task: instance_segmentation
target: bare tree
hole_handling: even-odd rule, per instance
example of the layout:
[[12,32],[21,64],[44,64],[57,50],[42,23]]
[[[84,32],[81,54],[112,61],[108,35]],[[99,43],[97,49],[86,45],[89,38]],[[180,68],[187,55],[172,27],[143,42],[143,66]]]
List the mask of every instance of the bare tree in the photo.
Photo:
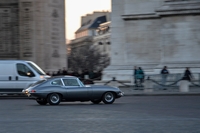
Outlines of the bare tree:
[[69,64],[68,68],[73,71],[84,70],[84,69],[93,70],[101,70],[109,65],[110,60],[107,54],[101,54],[97,47],[93,46],[94,47],[88,46],[83,46],[75,49],[71,49],[70,53],[68,55],[68,64]]

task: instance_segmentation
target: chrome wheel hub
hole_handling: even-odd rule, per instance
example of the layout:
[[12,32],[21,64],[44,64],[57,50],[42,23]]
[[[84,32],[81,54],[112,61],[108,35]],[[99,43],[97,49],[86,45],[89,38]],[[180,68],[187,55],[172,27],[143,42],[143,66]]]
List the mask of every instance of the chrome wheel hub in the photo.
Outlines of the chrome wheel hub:
[[53,103],[57,103],[59,101],[59,97],[58,94],[55,94],[51,96],[51,102]]
[[112,93],[108,93],[105,95],[105,99],[107,102],[111,102],[113,99],[113,94]]

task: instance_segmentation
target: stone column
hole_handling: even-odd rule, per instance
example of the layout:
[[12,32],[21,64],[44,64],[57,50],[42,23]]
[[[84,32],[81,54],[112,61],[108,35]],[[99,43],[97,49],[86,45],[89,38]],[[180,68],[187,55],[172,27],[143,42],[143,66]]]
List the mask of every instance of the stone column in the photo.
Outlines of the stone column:
[[4,0],[1,0],[0,3],[0,59],[18,59],[19,57],[19,30],[18,13],[18,1],[16,0],[12,0],[8,1]]
[[111,21],[112,19],[111,44],[111,62],[110,66],[105,69],[103,73],[103,80],[109,80],[113,77],[115,77],[119,80],[129,80],[132,74],[132,70],[133,66],[139,66],[143,68],[146,74],[159,74],[161,69],[166,65],[169,69],[171,73],[183,73],[184,67],[190,67],[194,73],[200,73],[200,58],[195,58],[200,56],[200,47],[199,43],[200,37],[199,35],[200,31],[200,22],[199,24],[200,16],[200,0],[167,0],[163,1],[159,0],[144,0],[140,1],[136,0],[127,0],[123,1],[119,0],[112,0],[112,14]]
[[33,61],[46,71],[56,71],[61,68],[67,66],[66,48],[65,35],[65,17],[64,0],[20,0],[20,39],[21,59],[29,60]]
[[35,32],[34,27],[35,29],[34,20],[34,4],[33,0],[20,0],[19,3],[19,22],[20,44],[20,59],[25,60],[30,60],[35,62],[35,47],[34,43],[35,39]]

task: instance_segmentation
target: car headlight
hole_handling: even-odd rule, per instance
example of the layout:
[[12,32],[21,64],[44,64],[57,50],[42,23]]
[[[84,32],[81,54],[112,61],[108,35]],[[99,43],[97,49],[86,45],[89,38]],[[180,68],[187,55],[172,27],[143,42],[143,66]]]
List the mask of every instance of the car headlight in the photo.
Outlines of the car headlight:
[[120,92],[118,93],[120,96],[124,96],[124,92]]

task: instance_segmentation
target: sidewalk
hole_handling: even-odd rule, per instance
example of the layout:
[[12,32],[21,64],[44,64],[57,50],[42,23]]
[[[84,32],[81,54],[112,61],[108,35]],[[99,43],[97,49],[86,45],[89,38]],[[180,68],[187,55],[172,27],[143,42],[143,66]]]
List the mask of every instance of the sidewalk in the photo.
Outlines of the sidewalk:
[[129,87],[119,86],[120,90],[124,92],[124,96],[162,96],[167,95],[165,96],[172,95],[200,95],[200,87],[190,87],[188,92],[180,92],[178,87],[176,88],[167,88],[166,90],[156,89],[157,88],[151,89],[146,89],[138,87],[131,87],[131,86]]
[[[164,88],[163,87],[159,85],[154,83],[150,80],[146,80],[145,84],[144,82],[144,87],[137,87],[133,85],[130,83],[124,83],[116,80],[112,80],[106,83],[102,81],[98,81],[94,83],[97,85],[106,85],[120,88],[124,93],[124,96],[158,96],[167,95],[165,96],[172,95],[200,95],[200,86],[194,86],[194,85],[186,87],[187,85],[183,81],[181,86],[179,82],[177,85],[173,86],[166,86],[166,90],[160,88]],[[179,89],[180,88],[182,89]]]

